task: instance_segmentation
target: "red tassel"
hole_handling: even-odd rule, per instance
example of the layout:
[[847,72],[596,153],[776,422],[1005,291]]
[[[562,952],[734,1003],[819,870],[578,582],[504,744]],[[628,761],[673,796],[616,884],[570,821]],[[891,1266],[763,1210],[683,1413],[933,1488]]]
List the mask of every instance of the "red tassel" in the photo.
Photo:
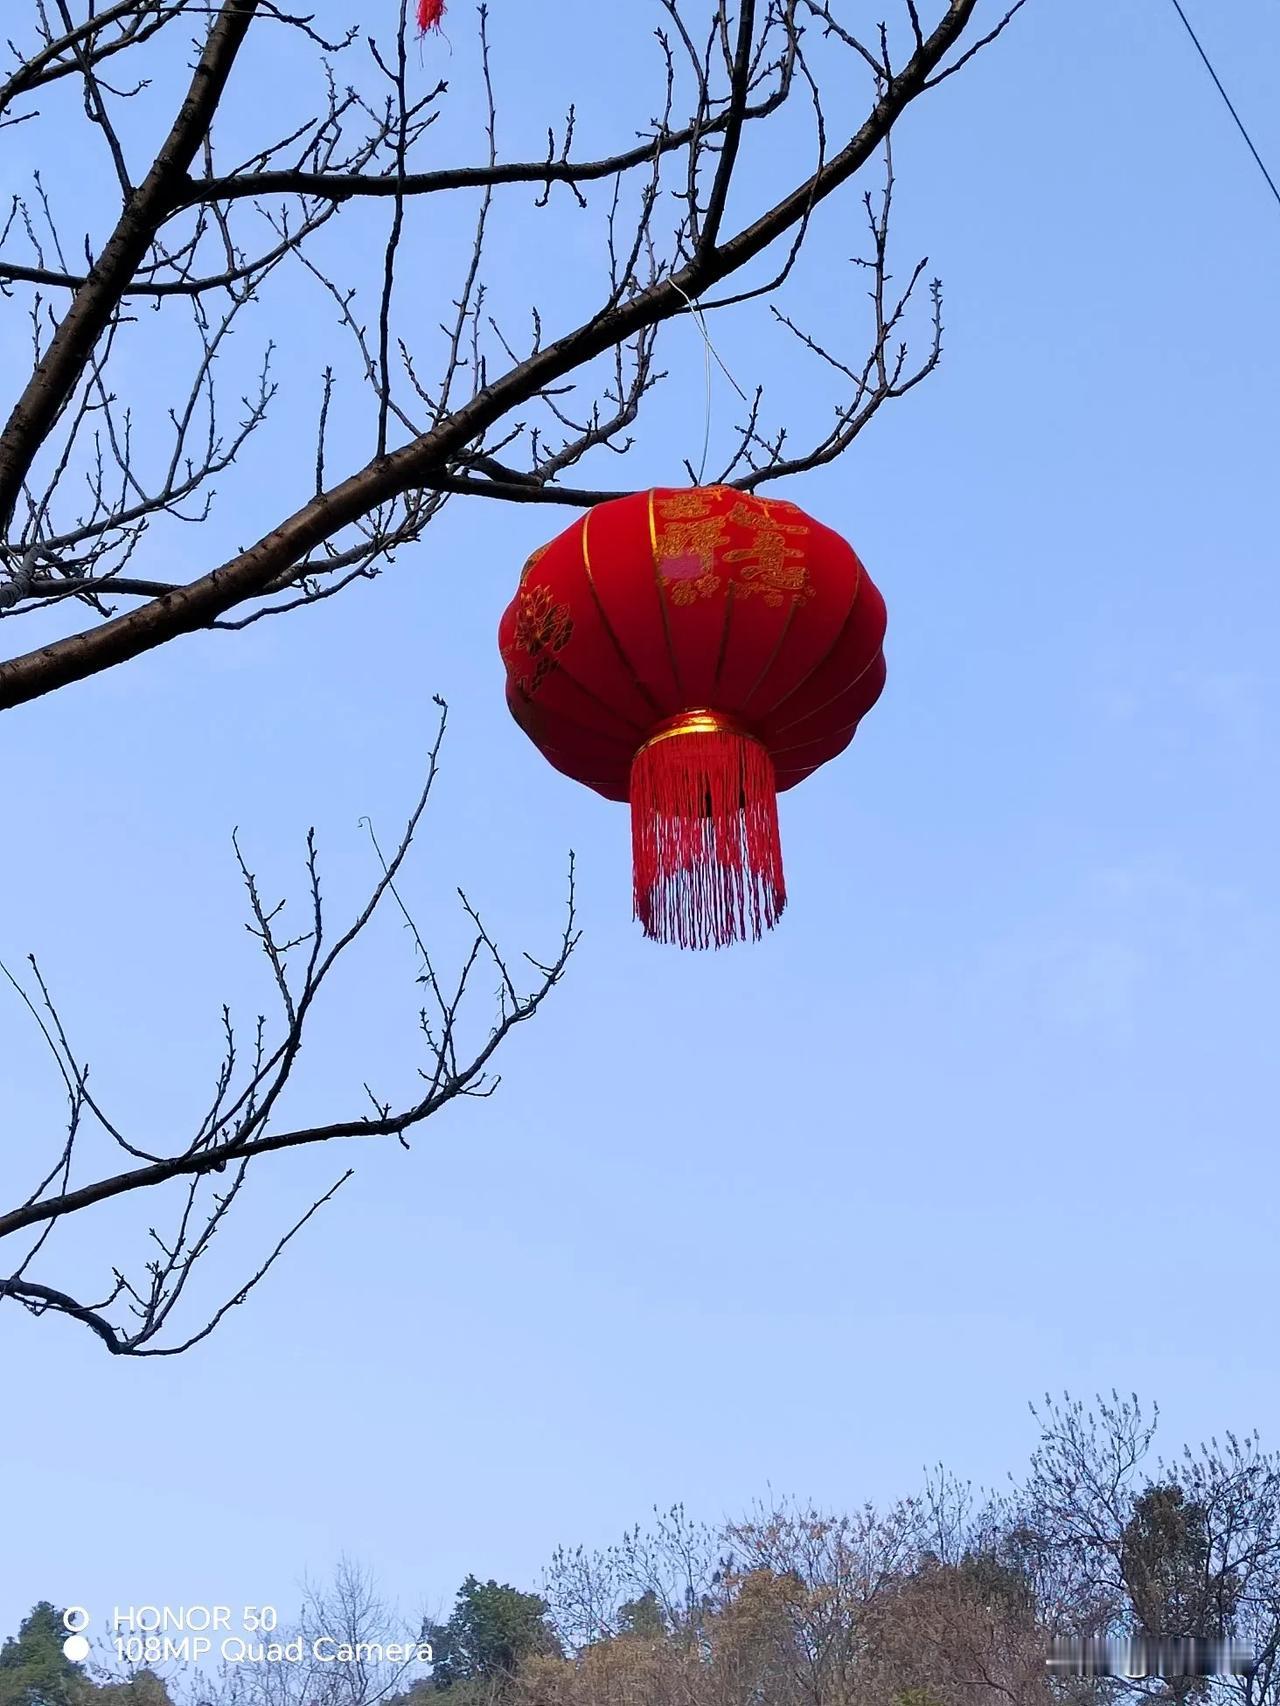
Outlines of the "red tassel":
[[445,9],[444,0],[418,0],[418,23],[420,32],[424,33],[429,29],[433,28],[437,30],[441,29],[441,20]]
[[630,778],[635,913],[648,938],[689,948],[722,947],[740,939],[756,939],[776,924],[786,904],[773,765],[767,749],[731,719],[713,711],[687,712],[661,726],[635,755]]

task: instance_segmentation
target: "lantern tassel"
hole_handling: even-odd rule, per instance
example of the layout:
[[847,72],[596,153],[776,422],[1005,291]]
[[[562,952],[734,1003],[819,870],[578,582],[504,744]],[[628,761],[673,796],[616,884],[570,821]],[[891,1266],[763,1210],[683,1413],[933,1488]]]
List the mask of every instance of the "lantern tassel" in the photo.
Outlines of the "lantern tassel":
[[445,9],[444,0],[418,0],[418,24],[420,32],[425,34],[428,29],[440,30],[442,17]]
[[689,712],[659,727],[635,756],[630,773],[635,914],[648,938],[689,948],[721,947],[748,938],[756,940],[776,924],[786,904],[773,765],[766,747],[730,719],[715,712]]

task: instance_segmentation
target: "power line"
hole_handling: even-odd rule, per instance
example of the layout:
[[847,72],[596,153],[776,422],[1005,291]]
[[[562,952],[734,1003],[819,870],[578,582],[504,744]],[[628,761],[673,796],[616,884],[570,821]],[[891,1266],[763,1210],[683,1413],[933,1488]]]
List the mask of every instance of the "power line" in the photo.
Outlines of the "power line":
[[1187,17],[1179,0],[1170,0],[1173,5],[1213,82],[1224,102],[1278,204],[1280,204],[1280,191],[1260,155]]

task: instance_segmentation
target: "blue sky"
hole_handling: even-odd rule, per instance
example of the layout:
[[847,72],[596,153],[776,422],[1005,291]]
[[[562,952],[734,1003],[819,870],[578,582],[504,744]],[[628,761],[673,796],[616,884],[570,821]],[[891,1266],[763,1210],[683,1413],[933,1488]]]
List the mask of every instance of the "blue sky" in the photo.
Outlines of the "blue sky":
[[[387,835],[415,793],[439,691],[452,705],[444,770],[405,890],[442,958],[462,941],[453,887],[463,882],[504,944],[543,951],[558,934],[567,848],[577,850],[584,941],[560,992],[504,1052],[499,1094],[447,1112],[402,1149],[369,1142],[265,1163],[249,1207],[223,1236],[209,1295],[234,1288],[288,1220],[350,1163],[358,1174],[212,1341],[176,1361],[116,1362],[76,1326],[2,1311],[4,1500],[0,1630],[41,1596],[97,1609],[140,1600],[296,1604],[299,1579],[352,1554],[405,1603],[445,1604],[467,1570],[532,1585],[557,1543],[606,1544],[656,1504],[732,1516],[770,1488],[840,1507],[914,1490],[927,1463],[994,1484],[1035,1442],[1026,1402],[1046,1390],[1130,1389],[1162,1405],[1165,1446],[1254,1425],[1275,1445],[1277,804],[1274,298],[1280,215],[1167,4],[1031,2],[1004,41],[908,115],[896,137],[898,271],[926,252],[946,287],[944,364],[834,466],[792,482],[785,494],[850,537],[889,601],[889,687],[849,752],[781,805],[791,907],[760,947],[700,958],[646,945],[629,919],[627,815],[552,773],[508,720],[493,633],[526,552],[570,519],[563,511],[455,504],[379,583],[284,622],[190,640],[6,716],[1,738],[11,842],[0,956],[37,952],[108,1103],[158,1143],[212,1082],[221,1000],[249,1018],[264,1000],[228,839],[236,824],[269,889],[298,895],[304,831],[316,823],[336,919],[373,872],[361,814]],[[658,8],[638,1],[625,32],[580,0],[532,9],[493,4],[502,151],[537,151],[548,119],[576,97],[584,153],[629,140],[616,115]],[[415,961],[391,914],[360,948],[321,1019],[291,1108],[322,1117],[359,1105],[361,1083],[413,1084]],[[550,320],[592,296],[594,216],[514,195],[496,226],[495,295],[516,317],[533,289]],[[215,521],[167,546],[194,573],[301,496],[313,395],[295,385]],[[1280,161],[1273,88],[1280,10],[1266,0],[1186,5],[1265,158]],[[679,457],[700,455],[704,414],[702,344],[687,321],[665,337],[663,385],[629,461],[597,465],[602,483],[680,483]],[[858,188],[829,201],[785,307],[815,333],[861,348]],[[836,394],[758,305],[711,326],[738,383],[767,382],[774,419],[822,433]],[[56,1083],[12,1000],[0,1026],[7,1195],[24,1190],[60,1118]],[[138,1214],[107,1209],[64,1236],[43,1278],[91,1289],[131,1247]],[[463,225],[451,212],[444,231],[414,228],[404,277],[425,339],[455,283]],[[472,24],[458,0],[441,44],[453,95],[428,158],[458,159],[478,116]],[[756,146],[732,218],[794,174],[794,161]],[[296,317],[321,362],[333,315],[299,280]],[[738,399],[716,378],[712,449],[728,445]]]

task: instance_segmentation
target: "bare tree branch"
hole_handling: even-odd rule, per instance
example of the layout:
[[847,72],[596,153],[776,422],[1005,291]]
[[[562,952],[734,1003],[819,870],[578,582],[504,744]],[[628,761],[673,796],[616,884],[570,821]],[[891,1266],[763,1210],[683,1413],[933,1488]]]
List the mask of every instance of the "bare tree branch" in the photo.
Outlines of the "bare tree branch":
[[231,70],[257,8],[257,0],[224,0],[179,113],[144,182],[131,196],[111,238],[54,335],[49,348],[0,433],[0,527],[6,527],[36,453],[92,357],[94,346],[111,321],[121,295],[166,217],[173,185],[185,175],[211,124]]
[[[417,173],[410,154],[434,119],[443,83],[416,97],[409,92],[403,16],[393,56],[367,45],[387,95],[340,89],[326,63],[328,106],[227,173],[216,170],[209,134],[254,18],[311,28],[260,0],[223,0],[211,22],[190,89],[164,145],[88,271],[67,267],[43,186],[34,205],[16,197],[4,235],[31,247],[30,259],[0,254],[0,289],[34,292],[35,369],[0,438],[0,618],[73,602],[94,620],[0,663],[0,709],[21,704],[202,627],[236,628],[299,608],[382,571],[399,547],[416,542],[448,496],[584,506],[616,494],[610,483],[561,484],[564,474],[592,453],[625,451],[646,393],[661,377],[654,360],[659,329],[695,301],[706,315],[774,292],[786,279],[817,210],[881,151],[906,107],[1002,32],[1024,0],[972,45],[964,41],[979,0],[940,0],[932,27],[908,4],[911,54],[893,67],[884,33],[873,50],[813,0],[767,0],[765,7],[713,5],[703,51],[675,0],[660,0],[694,77],[693,114],[680,124],[672,116],[678,77],[671,39],[658,31],[667,77],[665,110],[636,145],[584,161],[571,158],[572,111],[558,158],[552,130],[543,162],[500,162],[484,8],[480,8],[481,72],[489,116],[486,163]],[[253,307],[277,268],[296,259],[336,303],[376,413],[368,461],[333,479],[324,441],[334,377],[329,365],[314,493],[255,541],[189,581],[168,571],[128,572],[153,522],[206,517],[215,473],[231,465],[264,417],[276,382],[264,379],[235,435],[214,426],[213,366],[229,319]],[[608,224],[610,287],[598,309],[548,343],[536,308],[532,346],[520,352],[485,309],[481,268],[491,196],[502,186],[564,183],[585,206],[584,187],[603,180],[613,184]],[[140,478],[131,413],[121,412],[105,370],[132,301],[191,302],[204,349],[192,391],[210,425],[202,455],[188,455],[192,408],[179,412],[174,464],[164,478]],[[841,363],[856,389],[833,429],[807,451],[782,454],[783,437],[763,431],[757,397],[724,480],[748,489],[838,457],[883,403],[906,394],[940,358],[941,312],[935,283],[931,356],[909,368],[891,348],[912,293],[889,297],[886,232],[874,241],[873,339],[869,358]],[[446,337],[444,372],[425,384],[421,359],[393,329],[395,263],[411,209],[445,189],[480,194],[475,244]],[[728,236],[722,229],[748,135],[786,104],[799,73],[814,102],[819,163],[788,192]],[[136,46],[178,10],[178,0],[139,0],[84,23],[42,42],[6,87],[11,103],[61,67],[79,70],[99,126],[112,123],[94,58],[125,37]],[[386,195],[394,213],[377,284],[376,333],[367,335],[354,292],[309,255],[310,240],[344,205]],[[797,19],[802,7],[875,74],[870,110],[840,149],[829,149],[819,88]],[[652,230],[666,166],[684,160],[684,213],[664,261]],[[713,300],[708,295],[783,238],[790,251],[773,281]],[[613,382],[600,400],[569,410],[559,400],[601,356],[613,361]],[[87,452],[92,504],[75,520],[52,521],[60,494]],[[235,235],[229,218],[248,199],[272,235],[251,246]],[[614,243],[626,185],[640,194],[632,238]],[[64,440],[38,491],[29,480],[60,422]],[[534,406],[566,433],[557,445],[520,413]],[[71,304],[59,319],[38,292],[70,290]],[[526,443],[526,467],[495,453],[500,444]],[[103,594],[144,601],[122,612],[103,603]],[[204,304],[219,294],[230,302],[216,321]],[[826,342],[806,332],[807,347],[824,359]],[[352,33],[324,50],[349,48]],[[705,200],[699,186],[714,161]]]
[[[405,1144],[405,1135],[459,1098],[491,1096],[500,1081],[489,1072],[493,1056],[513,1029],[532,1017],[561,978],[577,942],[572,859],[565,929],[546,963],[524,956],[535,977],[523,988],[472,904],[461,897],[475,936],[451,987],[439,976],[396,884],[437,776],[446,717],[444,704],[423,790],[389,860],[373,840],[382,872],[355,918],[328,948],[324,946],[324,912],[314,832],[307,841],[308,927],[292,938],[279,932],[284,903],[266,904],[257,878],[233,841],[249,900],[249,928],[267,961],[281,1011],[281,1035],[269,1044],[265,1019],[258,1019],[249,1063],[241,1069],[230,1012],[223,1009],[224,1052],[213,1100],[186,1141],[177,1141],[158,1154],[131,1141],[89,1088],[89,1068],[78,1058],[37,962],[30,960],[35,995],[0,966],[36,1022],[66,1089],[70,1109],[66,1133],[53,1165],[23,1202],[0,1218],[0,1244],[35,1229],[37,1240],[0,1284],[0,1298],[11,1297],[36,1314],[59,1313],[90,1327],[116,1355],[173,1355],[201,1341],[263,1279],[290,1242],[350,1175],[350,1169],[299,1217],[245,1282],[193,1333],[156,1345],[191,1277],[244,1187],[250,1163],[266,1155],[346,1138],[395,1137]],[[422,963],[417,982],[428,991],[418,1022],[429,1054],[418,1093],[322,1124],[278,1130],[273,1125],[277,1100],[294,1078],[314,1006],[333,969],[369,924],[388,894],[406,917]],[[134,1283],[118,1268],[105,1303],[87,1304],[26,1272],[36,1257],[47,1259],[46,1242],[68,1219],[92,1206],[181,1182],[185,1188],[175,1231],[163,1239],[153,1228],[149,1237],[160,1253],[146,1262],[146,1282]],[[486,1035],[464,1046],[460,1032],[476,967],[487,960],[499,974],[498,1011]],[[141,1164],[72,1187],[70,1178],[89,1126]],[[113,1323],[105,1311],[118,1304],[131,1319]],[[214,1175],[228,1177],[225,1187],[205,1190]],[[300,971],[293,970],[299,951],[305,954]]]

